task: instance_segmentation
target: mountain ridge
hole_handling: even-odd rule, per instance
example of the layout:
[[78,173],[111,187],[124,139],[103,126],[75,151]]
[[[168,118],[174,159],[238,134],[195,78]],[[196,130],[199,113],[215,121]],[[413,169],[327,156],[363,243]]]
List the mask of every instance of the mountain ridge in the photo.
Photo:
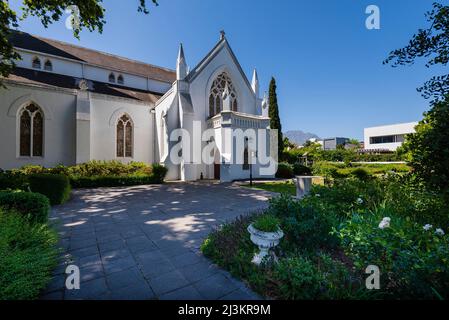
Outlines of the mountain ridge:
[[298,145],[302,145],[307,141],[310,139],[314,138],[320,140],[319,136],[313,133],[305,132],[301,130],[289,130],[284,133],[284,136],[288,138],[292,143],[294,143]]

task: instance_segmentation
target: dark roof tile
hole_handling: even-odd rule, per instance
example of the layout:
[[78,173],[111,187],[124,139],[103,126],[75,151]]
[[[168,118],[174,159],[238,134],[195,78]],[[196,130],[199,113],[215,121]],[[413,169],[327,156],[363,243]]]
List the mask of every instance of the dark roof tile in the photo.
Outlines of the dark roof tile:
[[[80,79],[74,77],[40,71],[16,67],[7,79],[14,82],[19,83],[42,86],[69,89],[79,89],[78,84]],[[153,104],[163,95],[154,92],[105,83],[92,81],[92,88],[91,92],[118,97],[126,98]]]
[[175,71],[160,67],[101,52],[54,40],[32,35],[21,31],[12,30],[9,38],[11,42],[16,48],[20,48],[52,55],[102,67],[108,69],[115,70],[126,73],[147,77],[169,83],[175,82],[176,76]]

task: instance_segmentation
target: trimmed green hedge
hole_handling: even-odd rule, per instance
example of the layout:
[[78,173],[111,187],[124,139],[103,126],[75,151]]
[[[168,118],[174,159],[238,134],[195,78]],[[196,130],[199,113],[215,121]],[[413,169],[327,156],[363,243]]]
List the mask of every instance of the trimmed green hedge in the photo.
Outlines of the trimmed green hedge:
[[48,219],[48,215],[50,208],[50,203],[49,199],[45,196],[41,194],[28,192],[10,192],[6,191],[4,192],[0,192],[0,207],[7,211],[15,211],[26,217],[30,222],[41,223],[46,223]]
[[405,164],[398,164],[394,163],[390,164],[378,164],[374,163],[370,164],[351,163],[351,164],[327,162],[316,162],[312,167],[313,174],[325,176],[335,178],[346,178],[352,176],[360,177],[360,175],[364,175],[365,177],[375,175],[385,174],[389,172],[402,173],[407,173],[410,171],[410,167]]
[[134,176],[95,176],[87,177],[77,176],[71,177],[70,182],[73,188],[88,188],[107,187],[128,186],[150,184],[156,184],[161,183],[160,178],[152,175],[136,175]]
[[39,193],[46,196],[50,201],[51,205],[55,205],[62,204],[67,201],[70,197],[71,188],[69,178],[62,174],[34,174],[30,175],[28,179],[30,188],[32,192]]
[[[0,190],[8,190],[6,189],[29,191],[29,187],[34,191],[47,195],[51,200],[52,204],[58,204],[67,199],[67,189],[66,184],[63,178],[52,178],[49,174],[68,177],[70,185],[74,188],[84,188],[107,187],[146,184],[162,184],[168,169],[159,164],[154,164],[150,165],[139,162],[132,162],[128,164],[124,164],[118,161],[90,161],[90,162],[68,167],[61,165],[51,168],[45,168],[41,166],[25,166],[19,169],[10,170],[2,172],[0,168]],[[56,187],[51,186],[52,182],[45,181],[45,186],[41,186],[42,180],[53,180],[61,189],[59,194]],[[36,181],[30,186],[32,180],[41,180],[36,182]]]
[[4,171],[3,173],[0,169],[0,191],[9,189],[14,190],[26,190],[28,184],[26,175],[18,172],[8,171]]

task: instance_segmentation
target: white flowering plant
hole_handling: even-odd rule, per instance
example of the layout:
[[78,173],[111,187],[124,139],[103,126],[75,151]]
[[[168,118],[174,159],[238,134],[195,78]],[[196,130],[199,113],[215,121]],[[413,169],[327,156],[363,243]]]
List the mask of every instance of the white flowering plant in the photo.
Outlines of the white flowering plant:
[[377,210],[354,214],[351,219],[344,222],[336,232],[339,238],[347,256],[351,258],[355,266],[361,270],[368,265],[378,265],[385,276],[381,278],[383,288],[388,288],[389,293],[394,292],[396,296],[407,297],[434,298],[438,296],[449,297],[449,238],[441,227],[435,230],[431,224],[421,225],[409,219],[394,214],[386,208],[381,206]]

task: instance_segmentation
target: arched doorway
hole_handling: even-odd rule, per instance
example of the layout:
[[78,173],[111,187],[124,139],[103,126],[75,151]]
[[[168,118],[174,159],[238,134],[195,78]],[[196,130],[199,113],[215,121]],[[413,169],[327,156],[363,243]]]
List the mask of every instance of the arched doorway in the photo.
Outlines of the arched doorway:
[[214,179],[216,180],[220,180],[220,173],[221,165],[220,156],[220,152],[217,150],[215,150],[214,157]]

